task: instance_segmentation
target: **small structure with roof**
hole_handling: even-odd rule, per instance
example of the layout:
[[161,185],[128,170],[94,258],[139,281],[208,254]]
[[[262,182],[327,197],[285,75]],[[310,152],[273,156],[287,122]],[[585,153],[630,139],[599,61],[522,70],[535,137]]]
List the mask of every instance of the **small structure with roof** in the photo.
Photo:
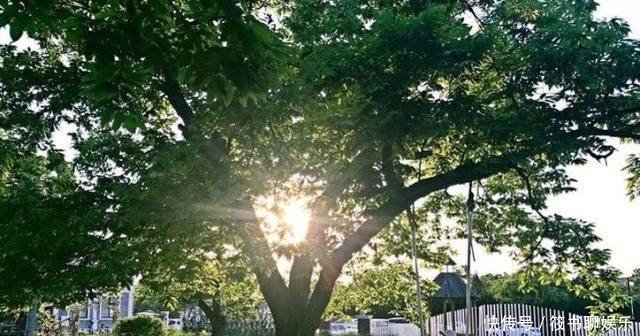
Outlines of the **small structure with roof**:
[[[437,275],[433,281],[440,287],[430,298],[431,307],[437,309],[437,307],[442,307],[441,313],[452,311],[465,306],[466,292],[466,283],[454,269],[455,263],[450,257],[444,269],[444,271]],[[471,287],[471,297],[476,300],[479,297],[475,291]],[[446,321],[446,313],[445,315],[445,331],[449,321]],[[455,323],[455,321],[451,321],[451,325]]]

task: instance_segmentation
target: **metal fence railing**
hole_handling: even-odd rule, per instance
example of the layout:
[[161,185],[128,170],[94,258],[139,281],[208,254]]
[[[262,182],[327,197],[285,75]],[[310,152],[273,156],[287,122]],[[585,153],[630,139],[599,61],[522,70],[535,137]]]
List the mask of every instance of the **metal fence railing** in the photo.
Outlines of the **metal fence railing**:
[[[630,321],[628,317],[610,316],[586,316],[569,313],[561,310],[523,304],[489,304],[471,308],[471,316],[470,331],[473,335],[484,336],[494,335],[509,336],[587,336],[595,335],[614,336],[640,336],[640,322]],[[465,333],[466,309],[457,310],[430,317],[427,321],[427,331],[432,336],[438,336],[447,329],[451,329],[458,333]]]

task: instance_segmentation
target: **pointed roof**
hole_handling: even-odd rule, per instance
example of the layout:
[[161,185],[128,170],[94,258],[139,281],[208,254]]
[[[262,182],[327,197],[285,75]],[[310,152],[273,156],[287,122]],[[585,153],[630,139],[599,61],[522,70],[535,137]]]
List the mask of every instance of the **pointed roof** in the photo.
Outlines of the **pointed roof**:
[[[440,286],[439,290],[430,297],[434,298],[442,298],[453,299],[466,298],[466,284],[462,278],[456,273],[450,272],[443,272],[438,275],[433,281]],[[471,297],[477,298],[478,296],[472,288],[471,291]]]

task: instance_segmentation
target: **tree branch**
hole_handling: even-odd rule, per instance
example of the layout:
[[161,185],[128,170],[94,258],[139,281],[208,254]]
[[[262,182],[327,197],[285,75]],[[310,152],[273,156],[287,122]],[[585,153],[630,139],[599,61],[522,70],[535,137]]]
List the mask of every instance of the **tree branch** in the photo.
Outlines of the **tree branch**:
[[606,164],[608,158],[615,153],[616,149],[614,147],[610,146],[606,146],[607,152],[603,154],[597,153],[590,149],[585,150],[586,153],[593,158],[599,162],[599,161],[604,159]]
[[468,2],[470,1],[464,0],[464,2],[467,8],[474,18],[480,27],[481,28],[482,28],[486,27],[486,23],[479,17],[475,11],[474,6],[475,4]]
[[301,253],[295,257],[292,263],[289,280],[290,301],[293,307],[292,314],[296,314],[303,319],[306,314],[306,310],[309,299],[311,287],[311,279],[318,257],[326,253],[325,229],[327,220],[329,219],[327,207],[324,203],[324,195],[321,195],[314,204],[310,223],[304,241],[306,245]]
[[235,206],[230,210],[230,214],[233,221],[238,224],[235,228],[243,242],[242,249],[249,258],[260,287],[266,301],[275,319],[280,320],[284,320],[288,318],[284,303],[281,298],[287,297],[287,287],[278,269],[267,240],[260,226],[251,202],[247,200],[236,202]]
[[528,261],[532,260],[541,244],[546,237],[551,227],[551,223],[548,217],[543,214],[540,210],[543,207],[535,203],[533,195],[533,190],[530,179],[529,175],[525,171],[525,170],[514,164],[514,169],[519,177],[522,179],[525,184],[525,187],[527,191],[527,196],[530,204],[529,205],[544,223],[544,227],[539,240],[525,257],[524,260]]
[[451,186],[485,178],[497,173],[511,169],[516,162],[526,159],[531,151],[523,151],[500,156],[491,157],[481,162],[463,164],[447,172],[418,181],[409,186],[404,188],[381,206],[366,213],[368,219],[353,233],[346,238],[340,246],[335,249],[332,254],[320,261],[322,267],[318,281],[310,298],[306,313],[308,323],[312,323],[321,318],[321,314],[329,301],[336,281],[339,276],[344,265],[377,234],[403,211],[417,200],[434,192]]
[[463,164],[445,173],[421,180],[405,188],[379,208],[367,212],[368,219],[333,252],[330,259],[339,264],[344,264],[349,260],[352,254],[360,250],[372,238],[399,214],[420,198],[427,196],[431,193],[451,186],[485,178],[494,174],[508,170],[517,162],[526,158],[528,151],[489,158],[481,162]]
[[187,101],[178,82],[166,71],[164,73],[164,80],[161,86],[161,90],[167,97],[169,102],[185,124],[180,127],[183,132],[184,137],[188,139],[189,133],[189,129],[191,126],[194,114],[193,110]]

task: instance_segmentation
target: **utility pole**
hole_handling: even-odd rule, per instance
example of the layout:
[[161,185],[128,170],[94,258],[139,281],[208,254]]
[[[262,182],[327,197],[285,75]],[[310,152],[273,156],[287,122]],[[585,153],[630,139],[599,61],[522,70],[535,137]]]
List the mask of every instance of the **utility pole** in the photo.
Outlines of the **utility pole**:
[[466,287],[466,312],[465,331],[467,336],[471,335],[471,272],[472,250],[472,234],[473,222],[474,196],[472,190],[472,182],[469,182],[469,188],[468,197],[466,205],[467,207],[467,255],[466,276],[467,280]]
[[634,308],[634,304],[633,295],[631,289],[634,283],[633,284],[633,280],[631,280],[631,276],[627,278],[628,292],[630,298],[631,316],[631,320],[635,320]]
[[37,322],[38,312],[40,305],[38,301],[37,301],[32,304],[32,306],[27,314],[26,320],[25,323],[25,335],[28,336],[32,336],[36,333],[38,326],[37,327]]
[[414,263],[414,273],[416,285],[416,297],[418,314],[420,330],[420,335],[425,336],[424,319],[423,315],[422,302],[422,296],[420,282],[419,268],[417,254],[416,237],[417,225],[415,217],[414,209],[413,204],[407,212],[408,217],[411,227],[412,251],[412,255]]

